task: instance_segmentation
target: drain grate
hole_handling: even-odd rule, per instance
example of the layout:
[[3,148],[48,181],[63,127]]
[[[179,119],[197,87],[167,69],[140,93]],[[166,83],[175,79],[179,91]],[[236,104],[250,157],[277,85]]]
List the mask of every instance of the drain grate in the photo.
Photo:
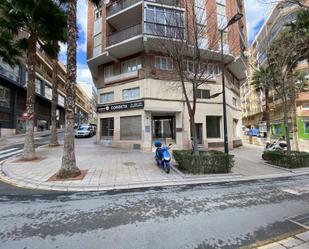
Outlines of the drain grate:
[[307,229],[309,229],[309,213],[301,215],[294,217],[290,217],[288,220],[291,222]]
[[123,165],[128,166],[134,166],[137,164],[133,162],[124,162]]

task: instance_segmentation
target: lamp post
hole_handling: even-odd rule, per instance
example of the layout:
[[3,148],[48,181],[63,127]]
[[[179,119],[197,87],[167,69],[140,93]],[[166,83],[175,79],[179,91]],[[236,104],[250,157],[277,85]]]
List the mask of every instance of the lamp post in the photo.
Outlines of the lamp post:
[[227,120],[226,107],[226,103],[225,84],[225,75],[224,55],[224,51],[223,36],[224,32],[227,28],[235,23],[243,17],[243,14],[239,13],[238,13],[232,17],[224,28],[220,29],[221,43],[221,62],[222,82],[222,87],[223,107],[223,114],[224,134],[224,151],[227,155],[229,153],[228,142]]

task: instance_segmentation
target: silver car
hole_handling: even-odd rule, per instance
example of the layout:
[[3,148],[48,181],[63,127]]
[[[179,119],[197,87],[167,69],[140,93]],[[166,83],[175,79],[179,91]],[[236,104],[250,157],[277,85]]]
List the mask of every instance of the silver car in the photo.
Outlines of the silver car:
[[78,137],[92,137],[94,134],[92,127],[89,125],[80,125],[75,131],[75,135],[76,139]]

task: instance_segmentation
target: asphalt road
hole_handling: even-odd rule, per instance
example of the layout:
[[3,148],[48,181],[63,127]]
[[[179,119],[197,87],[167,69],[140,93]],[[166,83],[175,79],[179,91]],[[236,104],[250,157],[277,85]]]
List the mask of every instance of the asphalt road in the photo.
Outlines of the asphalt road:
[[[301,217],[309,217],[309,183],[308,176],[302,176],[278,180],[258,181],[243,183],[181,187],[160,188],[144,190],[109,192],[77,193],[63,193],[27,190],[22,190],[0,183],[0,248],[13,249],[17,248],[28,249],[69,248],[80,249],[141,249],[145,248],[156,249],[177,249],[188,248],[192,249],[217,248],[239,248],[260,241],[268,240],[280,235],[302,231],[303,227],[295,224],[295,220],[301,222]],[[307,191],[295,193],[289,190],[307,187]]]

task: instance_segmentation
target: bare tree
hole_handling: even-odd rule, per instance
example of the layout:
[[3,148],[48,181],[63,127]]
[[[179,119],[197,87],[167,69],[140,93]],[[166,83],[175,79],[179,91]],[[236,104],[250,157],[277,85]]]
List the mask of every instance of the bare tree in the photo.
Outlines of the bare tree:
[[279,4],[279,7],[284,7],[288,5],[296,5],[300,7],[305,9],[309,9],[309,4],[308,0],[256,0],[261,4],[270,6],[274,6],[278,4]]

